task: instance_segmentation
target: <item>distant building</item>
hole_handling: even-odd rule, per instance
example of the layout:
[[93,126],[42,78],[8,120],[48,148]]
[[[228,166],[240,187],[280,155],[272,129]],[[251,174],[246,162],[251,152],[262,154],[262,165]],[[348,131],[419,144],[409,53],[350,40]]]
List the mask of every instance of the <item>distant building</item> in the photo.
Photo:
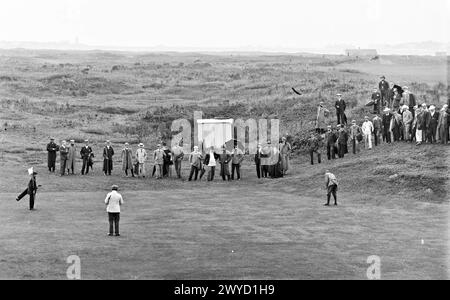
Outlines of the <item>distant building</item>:
[[345,50],[345,55],[349,57],[373,57],[378,56],[377,50],[375,49],[349,49]]
[[436,52],[435,55],[435,56],[440,57],[445,57],[447,56],[447,52],[445,51],[438,51],[440,52]]

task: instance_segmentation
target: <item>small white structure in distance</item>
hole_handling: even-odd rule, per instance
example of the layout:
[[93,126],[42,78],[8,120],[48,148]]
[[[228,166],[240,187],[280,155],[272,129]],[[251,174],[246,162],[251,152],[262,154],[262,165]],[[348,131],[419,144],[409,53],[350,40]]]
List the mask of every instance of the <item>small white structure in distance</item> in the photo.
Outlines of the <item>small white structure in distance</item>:
[[233,140],[233,133],[234,129],[233,125],[234,119],[197,119],[198,129],[198,143],[200,151],[207,151],[208,147],[214,146],[217,151],[224,145],[231,140]]

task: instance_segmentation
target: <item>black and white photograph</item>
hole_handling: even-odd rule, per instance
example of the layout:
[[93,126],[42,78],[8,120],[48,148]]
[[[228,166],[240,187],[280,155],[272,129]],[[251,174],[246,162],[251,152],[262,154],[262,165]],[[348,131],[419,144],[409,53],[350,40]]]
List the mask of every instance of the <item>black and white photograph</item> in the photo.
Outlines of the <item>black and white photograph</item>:
[[159,286],[166,295],[208,297],[220,295],[281,295],[280,281],[315,280],[448,280],[450,276],[450,74],[450,0],[399,0],[127,0],[1,0],[0,11],[0,280],[162,280],[173,283],[170,288]]

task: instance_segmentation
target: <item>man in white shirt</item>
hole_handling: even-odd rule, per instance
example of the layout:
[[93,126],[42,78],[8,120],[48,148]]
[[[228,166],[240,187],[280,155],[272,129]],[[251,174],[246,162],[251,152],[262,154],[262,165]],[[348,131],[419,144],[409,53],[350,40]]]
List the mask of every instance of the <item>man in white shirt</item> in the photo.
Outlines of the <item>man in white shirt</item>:
[[120,236],[119,229],[120,214],[121,210],[120,208],[123,203],[123,199],[121,194],[117,192],[118,188],[117,184],[112,186],[112,192],[108,193],[104,201],[106,205],[109,219],[109,236],[113,236],[114,232],[113,227],[114,224],[115,236]]
[[368,116],[365,116],[365,118],[364,122],[362,126],[362,130],[364,138],[365,148],[371,150],[372,148],[372,142],[371,137],[374,130],[374,127],[372,122],[370,121]]
[[337,197],[338,181],[335,175],[333,174],[328,170],[325,173],[325,181],[327,192],[327,202],[324,206],[329,206],[330,204],[330,200],[332,194],[334,198],[334,205],[337,206]]
[[147,158],[147,153],[144,147],[144,145],[145,144],[141,143],[137,146],[140,147],[137,149],[136,156],[137,161],[139,166],[138,167],[138,176],[141,177],[141,175],[144,179],[146,174],[145,166],[145,162]]

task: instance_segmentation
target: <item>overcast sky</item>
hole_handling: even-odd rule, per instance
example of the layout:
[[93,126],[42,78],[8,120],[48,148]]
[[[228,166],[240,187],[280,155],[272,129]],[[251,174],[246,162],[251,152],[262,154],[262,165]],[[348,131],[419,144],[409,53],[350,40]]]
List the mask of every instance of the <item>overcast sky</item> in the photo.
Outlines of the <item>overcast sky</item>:
[[304,48],[321,47],[332,44],[350,44],[364,48],[371,44],[384,44],[425,41],[447,42],[449,36],[450,0],[263,0],[59,0],[0,0],[0,41],[33,41],[37,42],[74,41],[78,38],[79,43],[94,45],[105,45],[126,47],[133,46],[151,47],[161,45],[176,47],[215,48],[236,48],[248,46],[267,48]]

